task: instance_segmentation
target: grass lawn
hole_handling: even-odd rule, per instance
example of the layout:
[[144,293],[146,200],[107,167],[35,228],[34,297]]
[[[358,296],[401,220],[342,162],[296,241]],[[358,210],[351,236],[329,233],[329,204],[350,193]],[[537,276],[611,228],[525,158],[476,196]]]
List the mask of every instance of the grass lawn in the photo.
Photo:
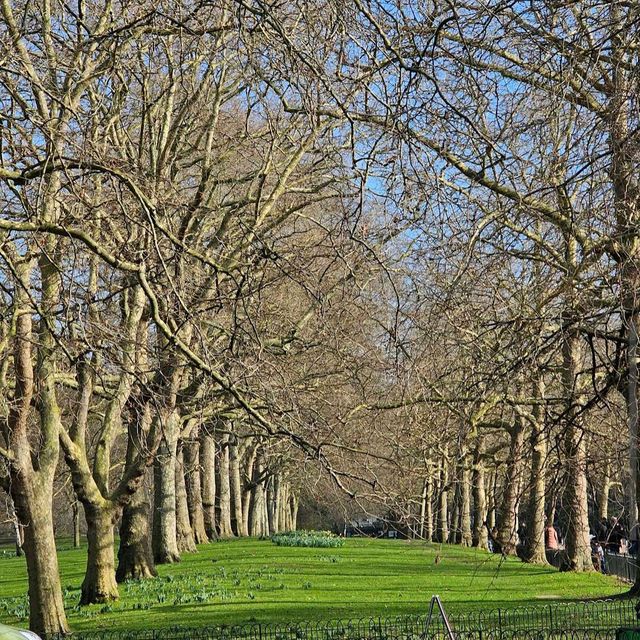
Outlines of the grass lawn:
[[[327,549],[279,547],[268,541],[240,539],[200,546],[197,554],[185,555],[179,564],[159,567],[159,577],[155,580],[121,585],[121,600],[108,605],[77,607],[87,550],[61,547],[59,555],[65,599],[71,626],[77,630],[158,628],[173,625],[192,626],[250,622],[291,622],[424,613],[432,594],[440,595],[448,611],[476,608],[511,607],[556,601],[605,597],[624,592],[628,588],[614,578],[597,574],[558,573],[556,569],[527,565],[515,559],[506,561],[485,552],[453,546],[391,540],[349,539],[344,547]],[[25,594],[27,583],[24,559],[0,551],[0,622],[25,625],[28,613]]]

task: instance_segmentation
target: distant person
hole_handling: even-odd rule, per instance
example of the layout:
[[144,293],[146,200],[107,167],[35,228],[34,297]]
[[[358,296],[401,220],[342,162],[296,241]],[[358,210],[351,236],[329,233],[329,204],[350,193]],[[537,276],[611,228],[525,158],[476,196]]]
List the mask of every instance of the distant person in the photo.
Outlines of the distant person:
[[608,524],[606,519],[602,518],[597,524],[595,530],[595,536],[597,541],[602,545],[606,545],[607,541],[608,533]]
[[519,545],[524,547],[527,543],[527,523],[523,521],[520,525],[517,532],[518,537]]
[[591,549],[591,558],[593,566],[596,571],[601,572],[602,570],[601,560],[597,550],[597,543],[594,538],[592,540],[590,545]]
[[498,540],[498,530],[495,526],[490,529],[487,524],[488,544],[490,552],[495,553],[501,553],[501,546]]
[[550,521],[545,529],[545,548],[552,550],[557,550],[560,548],[558,536],[557,532],[555,528]]
[[602,573],[606,573],[606,560],[604,550],[601,544],[595,539],[591,543],[592,556],[592,560],[595,570]]

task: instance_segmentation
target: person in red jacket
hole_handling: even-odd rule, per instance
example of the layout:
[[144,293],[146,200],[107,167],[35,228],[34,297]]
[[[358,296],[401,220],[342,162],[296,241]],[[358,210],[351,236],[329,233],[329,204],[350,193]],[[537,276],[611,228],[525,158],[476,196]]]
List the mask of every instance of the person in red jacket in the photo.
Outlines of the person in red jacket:
[[548,549],[555,550],[559,549],[559,543],[557,531],[550,521],[545,529],[545,547]]

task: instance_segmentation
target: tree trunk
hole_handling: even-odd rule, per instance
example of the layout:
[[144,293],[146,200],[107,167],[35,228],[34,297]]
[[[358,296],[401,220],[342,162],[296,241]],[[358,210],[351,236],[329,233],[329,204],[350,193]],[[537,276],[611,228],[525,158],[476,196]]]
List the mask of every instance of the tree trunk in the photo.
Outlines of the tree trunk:
[[157,576],[151,545],[151,539],[149,527],[150,517],[150,506],[146,484],[144,481],[136,492],[131,496],[131,500],[124,507],[120,530],[120,542],[118,554],[118,567],[116,573],[116,579],[119,583],[128,580],[141,580]]
[[81,545],[81,535],[80,512],[80,502],[76,499],[74,499],[72,505],[73,529],[73,547],[78,549]]
[[[626,396],[629,430],[629,480],[627,484],[627,506],[629,513],[629,520],[630,536],[632,540],[638,540],[638,515],[640,508],[640,438],[639,419],[640,407],[639,396],[640,392],[639,369],[638,363],[640,358],[640,315],[635,308],[638,288],[635,288],[633,297],[634,303],[634,310],[628,312],[628,330],[627,347],[628,379]],[[640,572],[633,589],[635,593],[640,593]],[[636,272],[634,280],[640,280]]]
[[420,496],[420,507],[418,527],[418,534],[420,538],[424,540],[426,532],[426,516],[427,504],[429,497],[428,485],[428,481],[426,477],[424,477],[422,485],[422,490]]
[[299,502],[298,498],[296,494],[291,494],[291,530],[297,530],[297,521],[299,506]]
[[176,478],[175,482],[176,488],[176,536],[178,549],[180,553],[192,553],[197,552],[195,541],[190,521],[189,516],[185,478],[185,471],[183,459],[183,443],[181,440],[178,445],[175,468]]
[[427,495],[425,515],[425,540],[432,543],[434,535],[434,525],[433,502],[433,487],[434,485],[431,473],[431,467],[428,470],[428,475],[426,479],[427,491]]
[[256,460],[254,472],[254,478],[252,491],[251,524],[250,523],[251,536],[257,537],[261,537],[267,534],[265,527],[266,504],[265,503],[265,490],[263,472],[263,466],[260,454]]
[[[147,468],[138,488],[131,496],[129,501],[124,506],[121,523],[119,531],[120,539],[118,554],[118,567],[116,573],[116,582],[123,582],[130,579],[135,580],[147,579],[157,575],[151,545],[150,518],[151,512],[147,482],[148,474]],[[137,407],[128,425],[128,433],[126,457],[126,466],[130,466],[140,453],[140,445],[147,426],[149,426],[152,418],[150,402]]]
[[[254,464],[256,456],[256,447],[253,443],[249,448],[244,461],[244,474],[246,488],[243,493],[243,535],[248,537],[250,534],[250,518],[251,498],[252,492],[251,487],[254,471]],[[285,527],[284,516],[281,514],[281,521]]]
[[522,455],[525,434],[523,420],[518,415],[511,430],[510,449],[498,522],[498,542],[503,555],[512,555],[516,554],[517,530],[517,520],[519,496],[523,466]]
[[498,472],[496,467],[490,474],[488,480],[489,506],[487,514],[487,530],[493,531],[496,527],[496,516],[497,494],[497,480]]
[[272,533],[279,533],[281,530],[280,515],[282,510],[280,505],[282,500],[282,488],[284,481],[281,473],[276,473],[273,478],[273,529]]
[[[19,522],[24,528],[24,540],[23,547],[26,557],[29,603],[29,628],[40,635],[68,633],[59,573],[52,514],[54,477],[59,458],[60,412],[57,402],[51,357],[54,343],[49,324],[43,318],[59,300],[58,286],[59,270],[52,265],[44,264],[55,247],[48,246],[42,257],[42,301],[38,313],[42,318],[37,339],[34,341],[32,314],[24,310],[31,308],[27,290],[33,267],[30,262],[23,261],[18,275],[20,282],[16,284],[15,303],[22,311],[16,318],[13,356],[14,368],[14,391],[7,421],[6,440],[15,457],[8,464],[9,490]],[[36,376],[39,382],[39,429],[36,436],[38,448],[33,447],[30,440],[31,412]],[[45,216],[48,209],[54,210],[55,184],[45,199]],[[38,367],[34,373],[32,348],[35,343],[39,345]],[[31,456],[36,450],[38,454],[37,469]]]
[[566,415],[567,421],[565,440],[568,478],[567,484],[568,524],[566,544],[569,563],[572,570],[581,571],[593,571],[589,534],[588,507],[588,492],[586,468],[586,444],[580,411],[582,402],[577,389],[577,378],[581,365],[579,335],[575,322],[569,321],[569,328],[565,331],[563,347],[563,383],[567,405]]
[[[638,515],[640,507],[640,377],[639,363],[640,355],[640,312],[638,308],[638,293],[640,289],[640,236],[638,232],[638,219],[640,192],[637,174],[637,146],[632,142],[634,128],[630,121],[636,109],[635,100],[635,81],[623,63],[629,56],[628,45],[629,30],[618,27],[624,8],[618,3],[609,3],[609,18],[612,27],[611,40],[612,71],[611,75],[612,89],[606,109],[609,129],[610,173],[613,185],[615,216],[617,222],[616,235],[620,240],[623,251],[619,263],[620,292],[624,311],[623,319],[626,336],[626,370],[627,376],[625,397],[627,412],[629,442],[628,455],[627,508],[631,540],[638,540]],[[635,596],[640,592],[640,572],[631,591]]]
[[449,536],[448,541],[452,544],[459,544],[461,539],[460,520],[460,488],[459,468],[455,467],[454,468],[456,475],[454,482],[454,489],[452,494],[450,511],[451,515],[449,530]]
[[612,484],[611,479],[611,462],[609,458],[607,458],[604,464],[603,475],[600,488],[597,495],[597,517],[600,522],[603,520],[608,520],[608,508],[610,492]]
[[231,501],[233,510],[232,513],[232,523],[234,526],[234,530],[237,536],[243,536],[245,528],[243,520],[243,512],[242,489],[240,470],[240,463],[237,438],[234,434],[229,441],[229,474]]
[[53,525],[52,506],[53,502],[52,479],[41,476],[41,472],[14,473],[12,468],[10,489],[18,517],[24,528],[24,539],[23,548],[25,552],[28,578],[29,612],[29,628],[42,636],[49,634],[65,633],[69,631],[64,608]]
[[[632,285],[628,294],[627,311],[628,336],[627,341],[627,360],[628,378],[626,396],[629,432],[629,480],[627,484],[630,538],[637,541],[640,537],[638,529],[638,514],[640,510],[640,429],[639,425],[640,415],[640,369],[638,364],[640,357],[640,314],[637,310],[637,292],[640,288],[632,284],[640,284],[640,275],[636,266],[631,275],[626,278]],[[635,582],[631,590],[632,595],[640,595],[640,571],[638,571]]]
[[446,463],[444,459],[440,462],[439,479],[438,511],[437,520],[437,537],[439,542],[446,543],[449,537],[448,518],[448,497]]
[[290,500],[289,483],[281,479],[279,488],[278,505],[277,504],[278,512],[278,524],[280,532],[285,532],[289,530],[290,526],[290,512],[289,508]]
[[103,504],[94,505],[86,501],[84,508],[87,527],[88,553],[86,573],[82,584],[80,605],[108,602],[119,598],[115,575],[114,526],[117,515],[117,511],[115,507]]
[[183,456],[184,462],[188,512],[195,543],[200,544],[208,542],[208,538],[205,523],[202,494],[200,467],[200,441],[197,433],[192,433],[190,438],[184,441],[183,448]]
[[120,543],[118,555],[119,564],[116,574],[116,581],[121,582],[128,580],[139,580],[157,576],[155,565],[151,548],[151,539],[149,530],[150,506],[144,485],[133,495],[131,500],[124,508],[120,530]]
[[220,444],[217,487],[218,489],[218,515],[219,537],[224,539],[225,538],[233,537],[233,533],[231,521],[231,501],[230,476],[229,433],[223,433],[220,439]]
[[[546,469],[547,447],[544,420],[544,410],[539,404],[534,407],[533,414],[533,422],[530,440],[531,454],[531,469],[529,485],[529,499],[525,517],[527,538],[525,544],[524,558],[528,563],[547,564],[545,545],[545,509],[546,487],[545,473]],[[540,401],[544,398],[544,385],[540,377],[533,392]]]
[[[24,542],[24,535],[23,528],[15,511],[15,506],[13,505],[13,501],[9,497],[11,505],[10,511],[11,511],[12,522],[14,530],[14,537],[16,553],[16,557],[22,557],[24,554],[23,546]],[[8,488],[1,484],[0,484],[4,489]]]
[[265,501],[267,517],[267,526],[266,530],[268,535],[273,535],[275,522],[274,509],[275,505],[274,488],[273,486],[274,480],[273,476],[269,478],[266,484],[265,491]]
[[464,546],[468,547],[472,545],[471,516],[471,470],[469,467],[469,457],[465,455],[462,462],[463,465],[461,475],[460,502],[460,543]]
[[154,500],[152,545],[154,560],[157,564],[167,564],[181,561],[177,543],[176,530],[176,497],[175,474],[177,441],[170,429],[165,429],[165,434],[157,451],[154,463]]
[[200,448],[199,452],[200,468],[200,475],[202,491],[202,503],[205,531],[209,539],[213,540],[217,539],[216,516],[215,502],[216,500],[216,452],[215,441],[213,436],[206,427],[202,427],[200,433]]
[[482,458],[484,445],[484,438],[481,436],[477,436],[474,450],[472,479],[473,489],[474,516],[473,521],[472,546],[481,549],[488,549],[487,515],[487,505],[485,487],[485,471],[484,462]]

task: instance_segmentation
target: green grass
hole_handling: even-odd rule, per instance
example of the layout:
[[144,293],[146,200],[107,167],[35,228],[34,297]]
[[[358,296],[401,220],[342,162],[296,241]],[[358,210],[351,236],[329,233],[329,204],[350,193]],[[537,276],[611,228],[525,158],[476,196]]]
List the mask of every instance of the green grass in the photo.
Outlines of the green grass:
[[[326,549],[276,546],[268,540],[241,539],[200,546],[197,554],[185,555],[179,564],[159,567],[160,576],[155,580],[121,585],[121,599],[111,604],[79,608],[77,603],[86,560],[86,550],[61,546],[59,554],[65,600],[71,625],[75,630],[160,628],[172,625],[193,626],[250,622],[291,622],[424,613],[432,594],[440,595],[448,611],[539,604],[560,601],[605,597],[624,592],[628,588],[613,578],[597,574],[558,573],[556,569],[527,565],[514,558],[506,561],[485,552],[453,546],[389,540],[349,539],[344,547]],[[27,612],[25,593],[27,584],[24,559],[12,557],[0,550],[0,622],[25,624]]]

